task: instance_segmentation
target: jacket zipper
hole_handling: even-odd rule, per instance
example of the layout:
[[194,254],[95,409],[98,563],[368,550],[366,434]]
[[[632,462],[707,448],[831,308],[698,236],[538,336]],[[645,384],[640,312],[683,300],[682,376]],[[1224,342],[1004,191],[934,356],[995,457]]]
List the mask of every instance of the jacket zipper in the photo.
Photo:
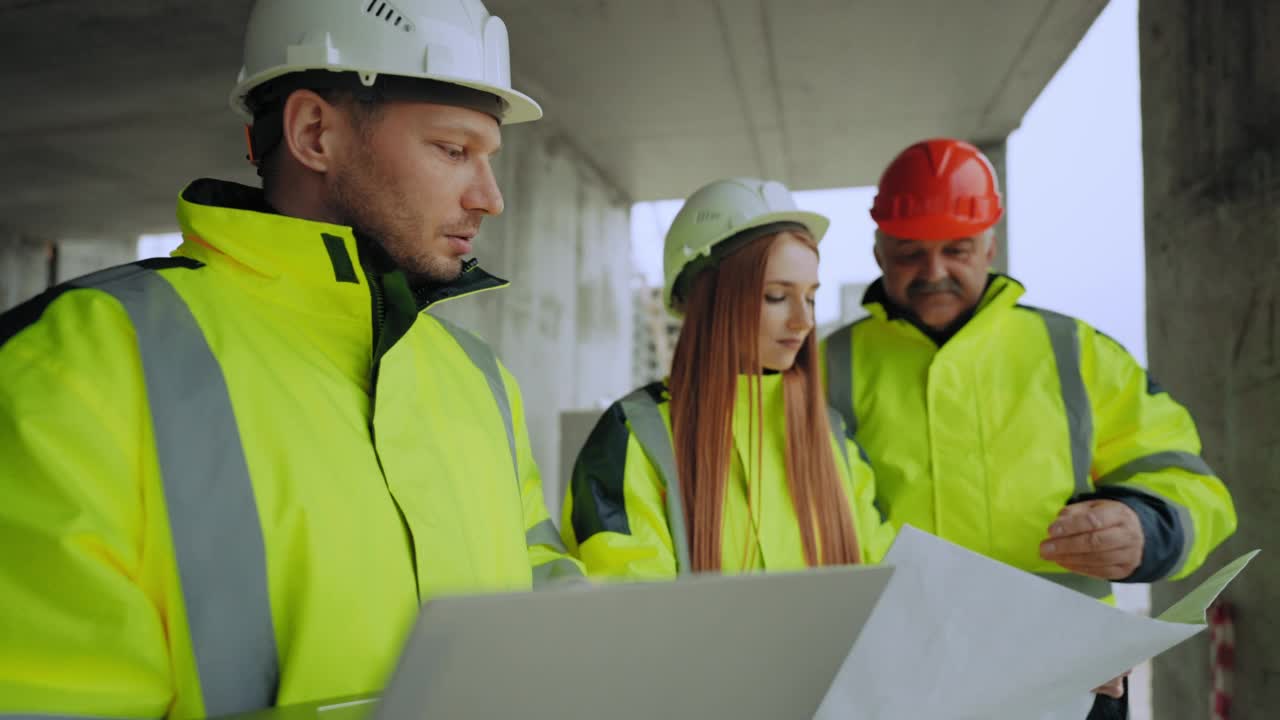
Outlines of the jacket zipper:
[[391,489],[377,447],[374,419],[376,415],[377,399],[377,385],[381,358],[376,356],[385,323],[386,304],[381,284],[376,274],[366,267],[365,274],[372,298],[372,329],[370,387],[369,393],[370,405],[368,428],[371,444],[389,496],[399,515],[408,545],[416,593],[420,603],[422,599],[421,586],[418,573],[416,542],[411,531],[407,517]]

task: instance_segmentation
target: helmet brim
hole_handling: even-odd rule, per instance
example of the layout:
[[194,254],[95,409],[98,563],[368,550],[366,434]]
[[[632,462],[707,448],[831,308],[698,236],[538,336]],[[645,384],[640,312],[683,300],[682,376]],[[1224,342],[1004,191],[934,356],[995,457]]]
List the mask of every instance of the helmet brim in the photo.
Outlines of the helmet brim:
[[[750,222],[716,237],[706,245],[701,254],[710,252],[711,248],[731,238],[761,227],[779,223],[794,223],[804,226],[813,237],[815,242],[820,244],[830,226],[830,220],[821,214],[799,210],[794,210],[762,214],[753,218]],[[675,317],[682,317],[683,313],[676,309],[673,296],[675,279],[664,282],[663,300],[668,312]],[[688,266],[687,262],[681,271]]]
[[940,242],[961,239],[975,236],[994,226],[1003,214],[1003,209],[999,209],[994,217],[980,222],[966,221],[955,218],[923,217],[877,220],[877,227],[885,234],[899,239],[932,242]]
[[[539,120],[544,114],[539,104],[527,95],[518,91],[460,77],[434,74],[378,73],[400,77],[430,80],[457,85],[492,94],[504,100],[508,108],[501,121],[504,126]],[[310,70],[326,70],[334,72],[346,72],[361,73],[370,72],[362,68],[341,66],[308,67],[279,66],[256,74],[237,83],[231,93],[229,100],[231,108],[248,122],[252,122],[253,115],[247,104],[248,95],[255,88],[271,80],[288,74]]]

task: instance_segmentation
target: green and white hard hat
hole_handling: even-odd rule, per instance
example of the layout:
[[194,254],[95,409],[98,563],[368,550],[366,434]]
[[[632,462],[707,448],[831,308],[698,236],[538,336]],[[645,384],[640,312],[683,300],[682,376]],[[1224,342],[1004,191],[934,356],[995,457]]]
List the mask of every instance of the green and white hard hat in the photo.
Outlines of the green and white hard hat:
[[[726,241],[736,238],[749,240],[785,228],[785,223],[798,224],[806,228],[816,241],[820,241],[829,227],[830,219],[820,214],[801,210],[797,207],[790,191],[782,183],[754,178],[730,178],[715,181],[703,186],[688,198],[675,218],[665,238],[664,257],[664,304],[674,313],[679,314],[677,284],[684,288],[700,270],[713,264],[713,248]],[[759,234],[743,235],[753,230],[760,230]]]

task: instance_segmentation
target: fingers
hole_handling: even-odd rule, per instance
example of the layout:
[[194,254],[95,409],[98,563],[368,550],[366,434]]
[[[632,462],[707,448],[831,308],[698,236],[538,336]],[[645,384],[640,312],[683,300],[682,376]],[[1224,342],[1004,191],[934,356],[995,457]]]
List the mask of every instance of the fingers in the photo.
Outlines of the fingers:
[[1052,538],[1041,543],[1041,553],[1044,558],[1055,560],[1062,558],[1076,556],[1098,556],[1128,549],[1136,545],[1140,546],[1143,539],[1140,528],[1132,528],[1125,526],[1112,526],[1086,533]]
[[1140,566],[1145,540],[1137,515],[1132,509],[1120,502],[1108,500],[1096,500],[1066,506],[1050,527],[1050,538],[1041,543],[1040,556],[1075,573],[1111,580],[1119,580],[1130,576]]
[[1084,534],[1111,527],[1138,524],[1136,514],[1125,504],[1111,500],[1093,500],[1069,505],[1064,508],[1049,529],[1049,537],[1054,538],[1067,537],[1080,534]]
[[1130,670],[1093,690],[1094,693],[1104,695],[1118,700],[1124,696],[1124,678],[1128,676],[1132,671]]
[[1124,695],[1124,690],[1122,682],[1118,680],[1114,680],[1092,691],[1096,694],[1102,695],[1116,699],[1121,699]]
[[1112,565],[1093,565],[1058,562],[1062,567],[1074,573],[1105,580],[1122,580],[1132,575],[1140,563],[1134,562]]
[[1041,545],[1041,556],[1045,559],[1054,562],[1075,573],[1111,580],[1118,580],[1128,577],[1138,568],[1142,559],[1143,541],[1140,535],[1134,536],[1122,528],[1111,528],[1086,535],[1047,541]]

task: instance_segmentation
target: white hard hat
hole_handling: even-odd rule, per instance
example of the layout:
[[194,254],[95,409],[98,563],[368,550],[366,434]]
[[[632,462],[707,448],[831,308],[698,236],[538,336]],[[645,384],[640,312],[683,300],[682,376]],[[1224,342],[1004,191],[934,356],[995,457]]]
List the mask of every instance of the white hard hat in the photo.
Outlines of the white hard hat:
[[491,93],[507,104],[502,123],[509,124],[537,120],[543,112],[535,100],[511,88],[508,34],[502,19],[491,15],[479,0],[259,0],[252,9],[245,37],[244,64],[230,98],[233,109],[252,121],[247,99],[252,89],[283,75],[310,70],[350,71],[358,74],[364,86],[372,86],[379,75],[428,79]]
[[710,257],[715,246],[746,231],[782,223],[794,223],[804,226],[816,241],[820,241],[829,227],[829,219],[821,214],[799,210],[790,192],[782,183],[752,178],[732,178],[714,181],[702,187],[688,198],[675,218],[665,238],[664,259],[664,303],[675,312],[676,300],[673,296],[676,283],[687,266],[701,259]]

